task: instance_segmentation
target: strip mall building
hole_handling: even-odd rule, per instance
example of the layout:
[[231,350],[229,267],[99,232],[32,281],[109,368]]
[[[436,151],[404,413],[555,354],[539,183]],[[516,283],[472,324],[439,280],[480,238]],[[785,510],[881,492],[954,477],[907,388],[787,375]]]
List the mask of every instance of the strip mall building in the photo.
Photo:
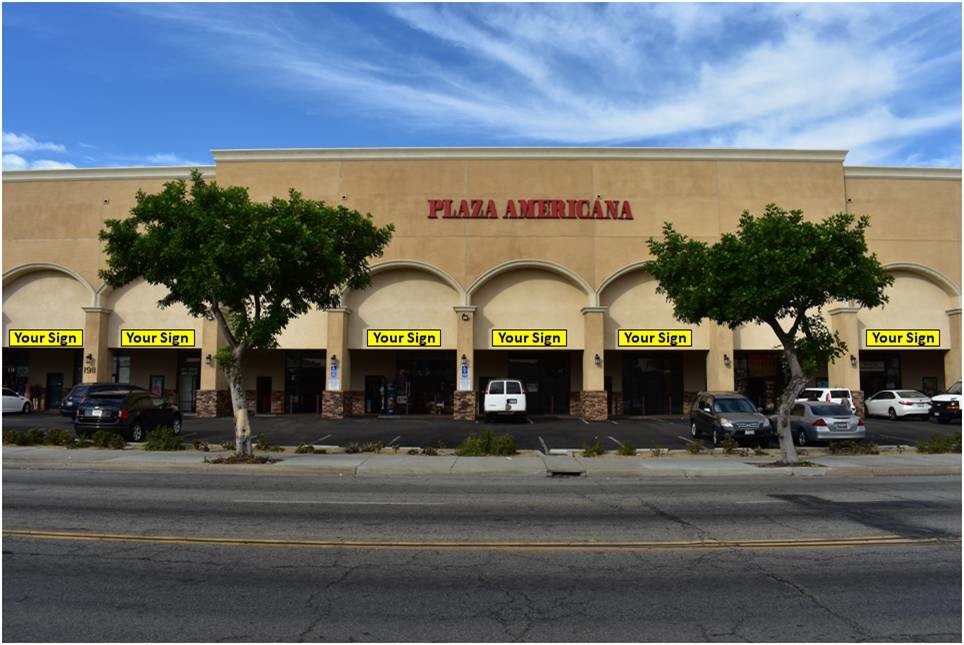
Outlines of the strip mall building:
[[[203,172],[223,185],[245,185],[257,201],[285,195],[291,186],[309,197],[371,213],[378,224],[393,222],[397,230],[385,256],[374,261],[370,288],[344,294],[341,308],[311,313],[293,322],[280,336],[279,349],[255,352],[247,363],[248,406],[257,413],[322,413],[326,416],[435,413],[474,418],[487,380],[512,376],[526,383],[531,414],[576,414],[595,421],[613,415],[684,414],[698,390],[741,390],[762,406],[773,402],[784,382],[777,339],[766,326],[748,326],[733,330],[707,322],[695,327],[677,322],[646,268],[647,242],[669,220],[684,234],[711,242],[736,227],[741,211],[761,212],[767,202],[800,209],[815,220],[843,210],[872,216],[869,245],[895,279],[885,308],[865,311],[841,301],[822,313],[848,344],[850,355],[824,369],[815,382],[869,393],[891,386],[937,392],[961,377],[961,170],[848,167],[842,151],[662,149],[324,149],[320,150],[218,150]],[[137,190],[158,191],[166,181],[189,176],[187,168],[106,168],[3,172],[3,384],[27,392],[39,407],[54,407],[76,382],[129,382],[158,391],[199,416],[229,413],[226,384],[212,357],[221,342],[214,322],[191,318],[183,308],[157,308],[164,289],[141,282],[112,291],[96,276],[105,261],[97,234],[106,219],[127,216]],[[194,331],[194,335],[156,333],[151,347],[129,342],[131,330]],[[908,330],[925,334],[923,341],[905,332],[902,342],[873,343],[870,332]],[[62,345],[26,331],[83,331]]]

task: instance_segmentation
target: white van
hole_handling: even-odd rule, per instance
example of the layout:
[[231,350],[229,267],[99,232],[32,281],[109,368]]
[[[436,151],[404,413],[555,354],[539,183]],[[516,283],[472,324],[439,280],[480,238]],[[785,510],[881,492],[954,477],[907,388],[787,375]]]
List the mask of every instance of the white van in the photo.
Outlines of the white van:
[[487,419],[496,415],[504,415],[525,417],[526,413],[526,392],[520,380],[495,379],[489,382],[484,395],[484,414]]

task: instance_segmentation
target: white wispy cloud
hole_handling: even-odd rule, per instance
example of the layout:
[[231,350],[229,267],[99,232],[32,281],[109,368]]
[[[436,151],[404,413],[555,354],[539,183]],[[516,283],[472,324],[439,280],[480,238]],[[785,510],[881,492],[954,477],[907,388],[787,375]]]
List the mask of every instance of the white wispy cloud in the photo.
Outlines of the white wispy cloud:
[[2,135],[3,148],[4,152],[17,153],[27,152],[48,151],[58,152],[62,153],[66,152],[66,147],[61,144],[39,141],[33,137],[25,134],[20,134],[9,132],[3,132]]
[[19,155],[12,153],[6,153],[2,155],[2,166],[4,170],[26,170],[75,168],[74,164],[67,162],[45,159],[29,160]]
[[[277,87],[308,98],[335,101],[406,127],[483,134],[489,139],[513,143],[693,145],[850,148],[849,162],[879,163],[952,158],[960,152],[961,88],[960,9],[949,5],[619,5],[441,5],[402,4],[385,6],[376,27],[326,7],[150,5],[133,9],[176,25],[185,44],[254,88]],[[946,144],[932,141],[936,132],[951,133]]]

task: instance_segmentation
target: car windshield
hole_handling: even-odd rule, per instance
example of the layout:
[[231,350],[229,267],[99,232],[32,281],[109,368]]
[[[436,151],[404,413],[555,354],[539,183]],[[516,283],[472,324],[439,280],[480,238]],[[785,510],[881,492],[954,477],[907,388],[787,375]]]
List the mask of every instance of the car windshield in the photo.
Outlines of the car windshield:
[[814,416],[851,416],[851,410],[841,405],[832,404],[834,405],[814,405],[810,408]]
[[960,395],[962,392],[962,382],[958,381],[951,386],[945,393],[948,394],[955,394]]
[[714,408],[716,412],[724,412],[737,413],[739,412],[754,413],[758,411],[748,399],[738,398],[723,398],[721,399],[716,399],[714,403]]
[[928,398],[924,394],[918,391],[908,390],[904,390],[902,391],[898,391],[897,394],[900,398]]

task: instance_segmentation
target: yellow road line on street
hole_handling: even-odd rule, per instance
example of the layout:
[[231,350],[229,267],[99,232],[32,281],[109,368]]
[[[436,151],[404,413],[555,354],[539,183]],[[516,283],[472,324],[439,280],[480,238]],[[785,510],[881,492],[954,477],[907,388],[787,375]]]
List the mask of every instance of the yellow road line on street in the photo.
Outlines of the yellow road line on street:
[[3,530],[4,537],[50,540],[125,542],[159,544],[236,546],[290,548],[395,550],[511,551],[560,551],[564,552],[615,551],[761,549],[833,548],[867,546],[942,544],[960,544],[961,538],[909,537],[894,535],[866,536],[834,538],[798,538],[755,540],[646,541],[611,541],[545,542],[508,541],[504,542],[474,541],[344,541],[249,538],[233,538],[82,533],[30,530]]

